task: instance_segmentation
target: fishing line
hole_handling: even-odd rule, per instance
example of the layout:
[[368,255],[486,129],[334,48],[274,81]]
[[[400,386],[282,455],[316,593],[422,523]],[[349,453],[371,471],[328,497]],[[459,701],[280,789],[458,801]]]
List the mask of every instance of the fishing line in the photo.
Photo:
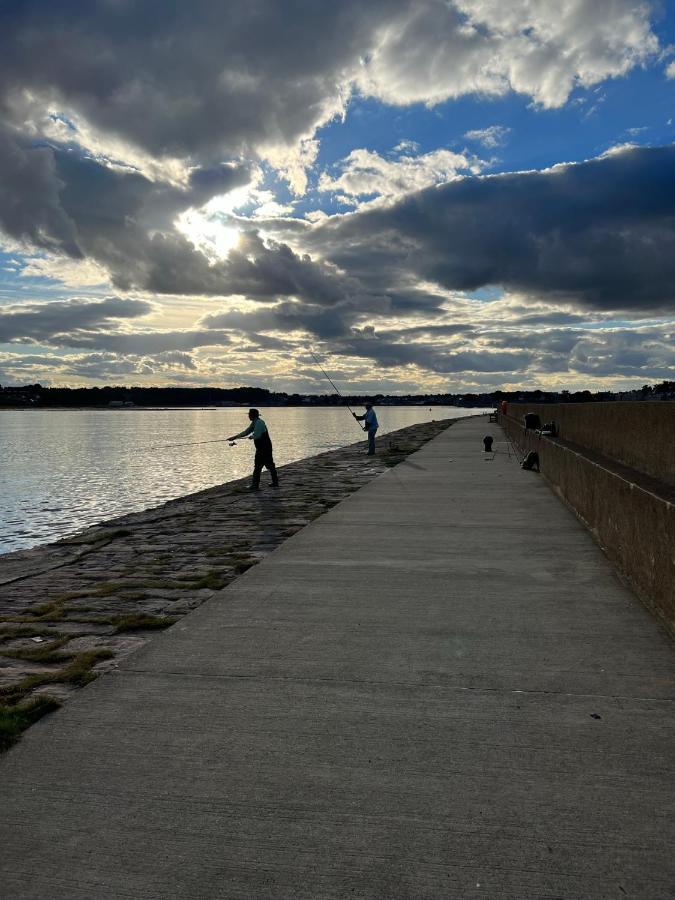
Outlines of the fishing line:
[[182,443],[143,448],[143,451],[136,451],[138,452],[142,452],[162,450],[181,447],[192,446],[214,443],[219,443],[223,442],[230,443],[231,446],[235,445],[235,442],[231,442],[227,439],[214,439],[212,440]]
[[[314,352],[309,348],[308,348],[318,367],[343,401],[346,407],[353,416],[355,415],[353,411],[341,393],[337,386],[322,366]],[[360,430],[363,430],[362,426],[357,421],[356,423]]]

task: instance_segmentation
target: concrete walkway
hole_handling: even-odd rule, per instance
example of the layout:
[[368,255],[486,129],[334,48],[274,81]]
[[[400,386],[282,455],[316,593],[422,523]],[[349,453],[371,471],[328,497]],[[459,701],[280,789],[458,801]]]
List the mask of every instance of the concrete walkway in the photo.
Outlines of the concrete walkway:
[[281,898],[655,898],[674,897],[672,802],[673,669],[671,643],[621,584],[585,530],[535,473],[524,472],[502,451],[490,462],[481,454],[483,434],[499,429],[480,419],[459,422],[402,464],[356,493],[299,533],[256,567],[36,726],[0,762],[0,895],[6,900]]

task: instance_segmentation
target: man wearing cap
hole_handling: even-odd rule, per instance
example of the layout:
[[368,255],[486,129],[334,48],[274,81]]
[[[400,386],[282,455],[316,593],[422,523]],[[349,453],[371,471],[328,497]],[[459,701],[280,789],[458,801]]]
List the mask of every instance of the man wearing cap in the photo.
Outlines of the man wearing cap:
[[273,446],[265,423],[260,417],[259,409],[250,409],[248,414],[251,424],[242,432],[227,439],[231,441],[245,437],[253,440],[256,448],[253,474],[250,489],[254,491],[259,490],[261,473],[264,466],[268,469],[272,478],[271,486],[275,487],[279,485],[276,467],[273,458]]
[[371,402],[365,402],[366,412],[363,416],[359,416],[353,413],[355,419],[359,421],[364,421],[363,430],[368,433],[368,450],[367,455],[375,455],[375,435],[378,428],[378,421]]

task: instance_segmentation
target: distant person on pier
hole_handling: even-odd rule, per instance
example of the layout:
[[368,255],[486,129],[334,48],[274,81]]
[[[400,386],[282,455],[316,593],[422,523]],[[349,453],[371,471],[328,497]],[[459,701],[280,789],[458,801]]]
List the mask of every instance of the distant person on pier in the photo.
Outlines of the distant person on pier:
[[242,432],[226,440],[233,441],[237,439],[247,437],[254,440],[255,448],[254,469],[250,488],[253,492],[259,490],[260,484],[260,477],[264,466],[268,469],[272,478],[271,486],[275,487],[279,485],[276,467],[273,458],[273,447],[266,424],[260,417],[259,410],[252,408],[248,413],[251,424]]
[[367,455],[375,455],[375,435],[378,428],[378,421],[371,402],[365,402],[366,412],[363,416],[359,416],[353,413],[355,419],[359,421],[364,421],[363,430],[368,433],[368,450]]

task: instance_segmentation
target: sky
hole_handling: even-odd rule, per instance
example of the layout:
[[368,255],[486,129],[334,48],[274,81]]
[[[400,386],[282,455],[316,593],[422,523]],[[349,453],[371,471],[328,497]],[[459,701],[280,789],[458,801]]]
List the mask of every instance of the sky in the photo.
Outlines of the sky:
[[157,0],[6,0],[0,7],[0,384],[237,386],[244,384],[291,392],[330,392],[312,354],[349,393],[465,392],[504,389],[628,390],[675,376],[675,3],[616,0],[344,0],[336,5],[309,0],[193,0],[188,5]]

